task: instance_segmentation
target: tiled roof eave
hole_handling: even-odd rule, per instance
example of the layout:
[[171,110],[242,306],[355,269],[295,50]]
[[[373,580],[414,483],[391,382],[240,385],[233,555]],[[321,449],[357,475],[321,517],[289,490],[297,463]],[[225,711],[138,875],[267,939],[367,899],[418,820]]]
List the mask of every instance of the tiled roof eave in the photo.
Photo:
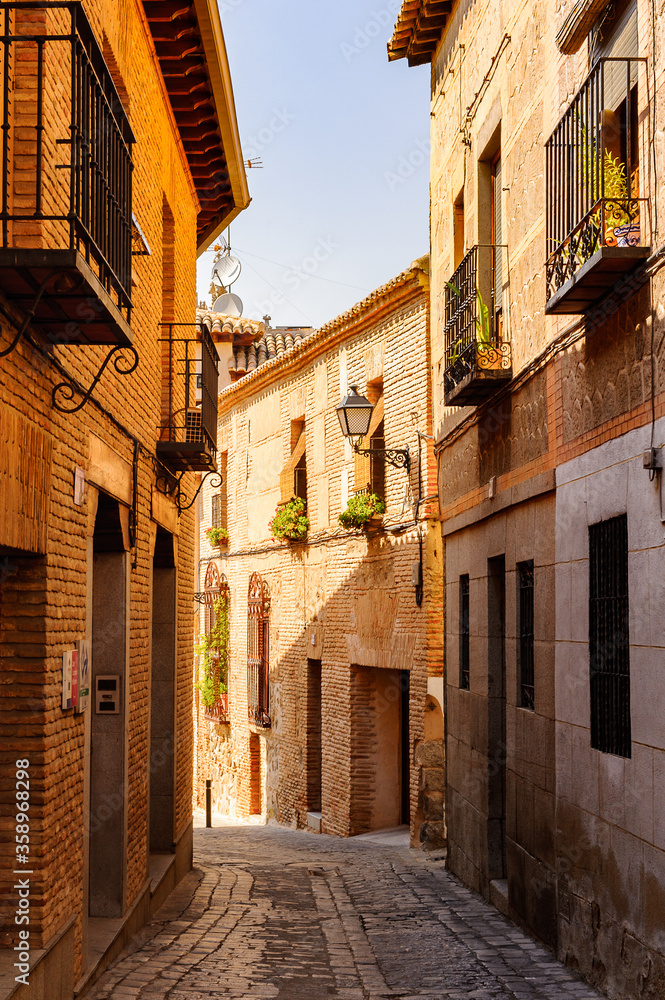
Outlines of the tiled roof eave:
[[420,64],[431,60],[447,23],[452,6],[451,0],[404,0],[395,27],[393,35],[388,45],[388,58],[392,61],[406,57],[410,65]]
[[199,253],[250,203],[239,136],[229,70],[216,0],[143,0],[143,6],[171,107],[190,169],[200,206],[197,223]]
[[393,279],[377,289],[356,305],[298,342],[278,356],[270,358],[255,369],[245,374],[220,392],[219,397],[220,406],[230,403],[234,396],[249,388],[255,380],[264,378],[276,369],[288,365],[300,352],[324,345],[350,325],[361,322],[382,300],[386,302],[397,290],[413,285],[409,291],[411,295],[423,284],[418,278],[429,275],[429,260],[427,256],[413,262],[411,266]]

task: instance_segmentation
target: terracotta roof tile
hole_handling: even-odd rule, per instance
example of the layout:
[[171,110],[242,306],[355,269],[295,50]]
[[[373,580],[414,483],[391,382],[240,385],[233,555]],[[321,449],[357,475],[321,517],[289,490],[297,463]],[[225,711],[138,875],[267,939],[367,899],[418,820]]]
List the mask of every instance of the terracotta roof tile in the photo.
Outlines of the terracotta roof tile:
[[312,328],[288,328],[284,330],[277,328],[270,329],[258,340],[250,344],[245,348],[241,346],[234,346],[233,358],[229,360],[229,368],[232,378],[239,378],[254,371],[262,365],[271,360],[278,358],[291,351],[304,339],[312,333]]

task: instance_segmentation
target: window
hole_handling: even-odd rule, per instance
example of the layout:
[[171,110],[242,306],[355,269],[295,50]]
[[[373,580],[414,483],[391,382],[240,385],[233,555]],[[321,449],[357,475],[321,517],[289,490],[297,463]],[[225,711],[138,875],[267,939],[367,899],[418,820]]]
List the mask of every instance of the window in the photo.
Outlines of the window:
[[492,273],[493,330],[495,342],[502,343],[503,266],[502,188],[501,155],[499,150],[492,161],[491,174],[491,211],[492,233],[491,242],[493,246]]
[[[381,455],[362,455],[355,453],[354,458],[354,492],[375,492],[383,500],[385,492],[385,457]],[[367,436],[360,443],[360,447],[367,448],[384,448],[384,397],[381,388],[375,403]],[[368,386],[368,397],[373,403],[371,388]]]
[[459,588],[459,649],[460,671],[459,685],[461,689],[470,690],[470,642],[469,619],[470,604],[469,597],[469,575],[460,575]]
[[268,586],[258,573],[254,573],[250,580],[248,599],[248,715],[250,722],[262,727],[269,727],[271,723],[269,699],[269,623],[270,595]]
[[205,708],[205,716],[212,721],[226,721],[228,713],[228,662],[229,634],[228,623],[229,601],[229,587],[225,576],[219,572],[215,564],[210,562],[207,569],[204,586],[205,601],[204,606],[204,620],[203,667],[201,681],[203,703]]
[[281,502],[286,503],[295,496],[307,501],[306,440],[305,420],[296,420],[291,422],[291,455],[280,475],[280,482]]
[[591,720],[591,746],[600,751],[626,757],[631,757],[630,689],[629,660],[628,546],[626,514],[589,527],[589,633]]
[[455,200],[453,207],[453,232],[454,254],[454,269],[456,269],[462,261],[465,255],[465,218],[464,195],[464,189],[462,189]]
[[535,706],[534,695],[534,565],[532,560],[518,564],[518,584],[519,592],[518,611],[519,615],[518,628],[519,648],[518,646],[520,683],[519,700],[519,705],[523,708],[534,710]]
[[218,468],[222,481],[221,487],[218,492],[212,495],[211,500],[211,526],[228,530],[227,497],[228,497],[227,486],[227,464],[228,452],[221,452],[218,457]]

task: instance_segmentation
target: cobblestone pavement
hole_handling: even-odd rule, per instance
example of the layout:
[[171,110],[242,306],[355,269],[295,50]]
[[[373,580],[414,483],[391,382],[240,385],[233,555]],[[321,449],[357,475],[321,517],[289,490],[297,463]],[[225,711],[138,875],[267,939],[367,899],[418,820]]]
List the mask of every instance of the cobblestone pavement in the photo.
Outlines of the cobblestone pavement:
[[596,1000],[600,995],[444,870],[442,861],[394,844],[359,838],[345,840],[277,828],[244,825],[195,830],[194,871],[182,881],[150,924],[86,995],[85,1000],[247,1000],[251,998],[286,1000],[384,1000],[468,1000]]

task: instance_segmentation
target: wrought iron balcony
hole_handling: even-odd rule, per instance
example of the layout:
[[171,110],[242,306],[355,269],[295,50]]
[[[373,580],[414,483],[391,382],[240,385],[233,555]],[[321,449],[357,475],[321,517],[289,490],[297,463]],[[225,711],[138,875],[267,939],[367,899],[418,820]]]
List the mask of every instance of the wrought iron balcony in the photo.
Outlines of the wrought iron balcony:
[[639,70],[645,59],[602,59],[595,65],[546,145],[547,221],[546,310],[549,314],[582,313],[609,291],[621,277],[650,255],[651,234],[648,199],[640,197],[639,128],[637,98]]
[[132,132],[112,78],[81,3],[3,2],[0,9],[0,58],[2,62],[2,90],[0,105],[2,158],[0,290],[56,343],[130,345],[132,234]]
[[[216,470],[218,374],[218,355],[208,328],[198,324],[163,324],[168,336],[160,338],[162,349],[162,425],[157,446],[157,458],[172,472],[200,471],[211,472]],[[194,337],[177,337],[183,331],[196,332]]]
[[504,338],[501,313],[497,311],[497,284],[501,287],[503,247],[477,246],[470,250],[446,285],[444,345],[445,349],[444,398],[446,405],[461,405],[480,404],[496,391],[501,383],[512,376],[510,343]]

